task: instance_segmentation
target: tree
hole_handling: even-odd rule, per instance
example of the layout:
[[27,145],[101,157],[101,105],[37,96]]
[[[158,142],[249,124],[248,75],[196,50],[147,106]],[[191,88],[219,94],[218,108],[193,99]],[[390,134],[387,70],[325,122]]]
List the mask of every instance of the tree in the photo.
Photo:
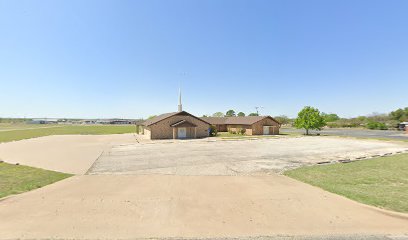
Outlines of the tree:
[[259,116],[259,114],[257,113],[251,113],[247,116]]
[[237,116],[244,117],[245,115],[245,113],[241,112],[240,111],[237,115]]
[[287,116],[283,115],[274,117],[280,124],[284,125],[289,123],[290,121],[290,120]]
[[227,111],[225,115],[225,116],[230,117],[236,116],[236,114],[234,110],[231,109]]
[[326,124],[325,119],[321,116],[320,112],[317,108],[309,107],[311,106],[306,106],[298,113],[298,117],[295,120],[294,124],[296,128],[301,129],[299,128],[304,128],[306,131],[306,135],[308,135],[310,129],[321,130],[321,128],[325,126]]
[[221,112],[217,112],[212,115],[214,117],[224,117],[224,114]]
[[156,116],[156,115],[152,115],[147,118],[150,119],[157,117]]
[[336,114],[333,113],[329,114],[323,113],[321,114],[323,118],[324,118],[326,122],[334,122],[340,119],[340,117]]
[[402,121],[400,122],[408,120],[408,107],[404,108],[406,109],[401,109],[401,108],[391,112],[389,115],[392,120]]

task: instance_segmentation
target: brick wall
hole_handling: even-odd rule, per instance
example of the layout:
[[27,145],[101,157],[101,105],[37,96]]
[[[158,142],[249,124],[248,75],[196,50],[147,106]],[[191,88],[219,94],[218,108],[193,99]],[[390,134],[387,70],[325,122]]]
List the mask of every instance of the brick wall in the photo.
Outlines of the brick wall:
[[[151,133],[151,139],[173,139],[173,127],[169,126],[182,120],[185,120],[194,124],[197,125],[196,134],[196,138],[208,137],[209,133],[208,128],[209,130],[210,125],[195,118],[188,115],[176,115],[166,119],[149,126]],[[187,137],[194,137],[194,128],[187,128]]]
[[279,134],[279,124],[271,119],[270,118],[266,118],[252,125],[252,134],[255,135],[263,135],[263,126],[276,126],[273,128],[271,127],[269,130],[269,134],[271,135],[275,135]]

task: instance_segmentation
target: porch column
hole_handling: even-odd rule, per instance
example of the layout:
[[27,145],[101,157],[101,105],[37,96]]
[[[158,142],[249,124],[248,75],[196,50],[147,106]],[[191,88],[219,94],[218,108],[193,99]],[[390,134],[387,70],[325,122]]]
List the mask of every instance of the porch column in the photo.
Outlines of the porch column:
[[176,129],[177,128],[173,127],[173,139],[176,139]]
[[197,127],[194,127],[194,138],[196,138],[196,131]]

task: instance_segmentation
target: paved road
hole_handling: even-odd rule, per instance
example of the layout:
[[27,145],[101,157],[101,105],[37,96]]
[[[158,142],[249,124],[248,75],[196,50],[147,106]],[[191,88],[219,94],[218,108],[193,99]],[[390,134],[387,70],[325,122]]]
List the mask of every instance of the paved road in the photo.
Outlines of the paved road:
[[[310,131],[310,133],[314,134],[318,132],[319,132],[323,135],[347,136],[353,137],[374,138],[382,138],[402,140],[408,140],[408,134],[402,131],[386,130],[376,130],[356,129],[325,129],[321,131]],[[306,132],[302,129],[287,128],[283,128],[279,131],[282,133],[294,133],[292,132],[301,133]]]

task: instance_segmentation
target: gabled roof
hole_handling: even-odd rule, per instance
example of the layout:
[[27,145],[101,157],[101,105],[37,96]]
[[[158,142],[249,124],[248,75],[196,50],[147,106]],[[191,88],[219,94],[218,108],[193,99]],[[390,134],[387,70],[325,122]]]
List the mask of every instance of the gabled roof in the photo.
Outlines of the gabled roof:
[[190,122],[185,120],[180,120],[182,121],[179,121],[175,123],[170,125],[172,127],[196,127],[198,126]]
[[224,125],[222,124],[230,125],[251,125],[266,118],[270,118],[271,119],[277,123],[280,124],[279,122],[270,116],[248,116],[242,117],[236,116],[238,117],[202,117],[202,119],[208,122],[213,125]]
[[167,113],[156,116],[150,119],[147,119],[143,124],[144,126],[148,126],[163,120],[167,118],[175,115],[180,112],[170,112],[172,113]]
[[180,111],[182,112],[174,112],[162,114],[155,117],[151,119],[146,120],[143,124],[145,126],[149,126],[153,124],[157,123],[170,117],[177,115],[187,115],[195,118],[199,120],[208,124],[210,124],[210,123],[189,113],[185,111]]

